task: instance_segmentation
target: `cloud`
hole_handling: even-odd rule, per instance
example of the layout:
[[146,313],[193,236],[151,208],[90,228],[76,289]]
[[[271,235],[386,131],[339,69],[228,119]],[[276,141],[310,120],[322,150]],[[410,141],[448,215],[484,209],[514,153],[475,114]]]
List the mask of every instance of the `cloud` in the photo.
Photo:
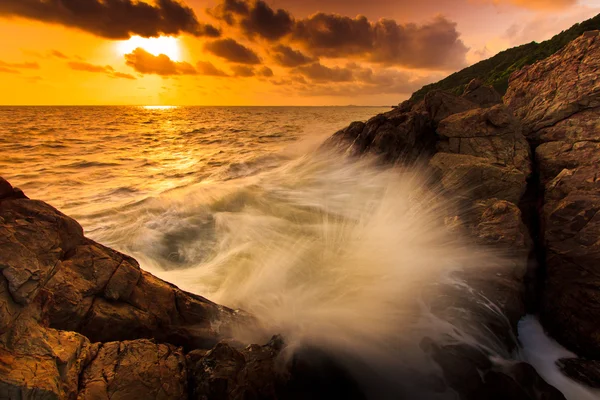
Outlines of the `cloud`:
[[399,65],[412,68],[437,69],[451,69],[465,66],[465,57],[469,49],[464,45],[456,28],[456,24],[440,15],[424,25],[408,24],[400,24],[393,20],[383,19],[373,23],[363,16],[352,18],[331,14],[317,13],[306,19],[298,22],[291,38],[311,51],[313,55],[336,58],[345,57],[355,57],[378,63],[390,65]]
[[286,40],[300,46],[313,57],[344,58],[354,58],[387,65],[397,65],[412,68],[435,69],[456,69],[465,65],[468,49],[461,40],[455,23],[442,16],[438,16],[426,23],[420,25],[409,23],[402,24],[390,19],[371,21],[365,16],[350,17],[334,14],[319,12],[306,18],[296,19],[284,10],[272,10],[263,0],[221,0],[220,4],[208,12],[214,17],[239,28],[250,40],[257,36],[269,41]]
[[293,17],[286,11],[281,9],[274,10],[262,0],[258,0],[253,2],[247,2],[239,0],[225,0],[213,9],[209,10],[209,14],[224,21],[230,25],[237,23],[249,38],[256,35],[271,40],[276,40],[288,34],[293,27],[294,21]]
[[235,77],[251,77],[255,76],[255,73],[254,68],[248,66],[242,65],[236,65],[231,67],[231,69]]
[[257,72],[256,75],[267,78],[273,77],[274,75],[272,69],[266,66],[262,66]]
[[98,73],[110,73],[115,70],[110,66],[101,66],[92,64],[85,62],[69,62],[67,65],[72,69],[78,71],[82,71]]
[[109,65],[104,66],[92,64],[85,62],[74,61],[66,63],[72,70],[79,71],[95,73],[103,73],[112,78],[137,79],[132,75],[115,71],[114,68]]
[[40,67],[38,63],[34,62],[12,63],[1,61],[0,62],[0,67],[2,67],[12,69],[39,69]]
[[0,71],[1,73],[5,73],[20,74],[20,71],[9,68],[4,67],[0,65]]
[[121,78],[125,79],[136,80],[136,77],[130,74],[118,72],[114,72],[111,76],[115,78]]
[[296,69],[297,72],[310,79],[317,82],[348,82],[354,80],[353,71],[347,68],[333,67],[334,68],[327,67],[319,63],[315,63],[305,66],[301,66]]
[[54,57],[62,59],[69,59],[69,57],[57,50],[51,50],[49,54]]
[[147,37],[163,35],[176,35],[182,33],[187,33],[196,36],[218,37],[220,33],[215,27],[200,23],[192,9],[180,3],[176,0],[156,0],[154,4],[133,0],[1,0],[0,5],[0,16],[15,17],[21,17],[80,29],[105,38],[114,39],[127,39],[133,35]]
[[163,54],[156,56],[148,52],[141,48],[136,48],[131,54],[125,54],[126,64],[142,74],[154,74],[162,76],[183,75],[195,75],[198,73],[192,65],[186,62],[176,62],[172,60],[167,56]]
[[209,62],[199,61],[197,64],[197,68],[198,74],[208,76],[222,77],[226,77],[229,76],[228,74],[214,66],[213,64]]
[[307,56],[301,52],[293,49],[287,46],[279,44],[273,48],[273,58],[276,63],[282,66],[291,68],[312,63],[317,60],[315,58]]
[[229,39],[220,39],[206,44],[204,49],[217,56],[232,62],[243,64],[260,64],[261,61],[257,54],[251,49],[244,46],[232,39],[228,38]]
[[568,7],[576,5],[578,1],[576,0],[482,0],[489,3],[497,4],[509,4],[524,8],[536,10],[553,10],[564,9]]

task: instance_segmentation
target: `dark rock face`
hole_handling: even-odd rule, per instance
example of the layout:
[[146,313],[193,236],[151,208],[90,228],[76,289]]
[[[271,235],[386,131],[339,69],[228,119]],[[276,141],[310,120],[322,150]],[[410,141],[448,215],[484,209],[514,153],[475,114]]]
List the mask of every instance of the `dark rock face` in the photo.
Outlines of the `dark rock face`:
[[483,107],[490,107],[496,104],[502,104],[502,97],[492,86],[488,86],[483,83],[480,79],[473,79],[466,87],[462,96],[461,97]]
[[600,389],[600,361],[577,359],[571,358],[573,359],[562,359],[558,360],[557,364],[563,373],[564,373],[572,379],[590,387],[597,389]]
[[600,138],[600,32],[594,31],[585,34],[554,55],[514,74],[504,101],[523,122],[526,135],[537,147],[535,152],[544,191],[543,222],[544,246],[546,250],[546,276],[541,303],[542,321],[551,334],[567,347],[589,358],[600,358],[600,241],[600,213],[600,150],[598,142]]

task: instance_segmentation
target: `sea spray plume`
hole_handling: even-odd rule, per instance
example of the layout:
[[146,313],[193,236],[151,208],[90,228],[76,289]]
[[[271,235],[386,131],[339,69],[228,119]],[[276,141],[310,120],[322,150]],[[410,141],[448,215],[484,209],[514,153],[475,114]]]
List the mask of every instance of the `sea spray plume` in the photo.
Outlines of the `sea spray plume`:
[[[469,332],[462,332],[458,321],[444,321],[432,315],[423,294],[436,290],[436,284],[448,279],[452,271],[481,269],[501,263],[501,258],[464,240],[448,216],[457,215],[459,206],[428,184],[428,175],[419,169],[384,168],[367,158],[352,160],[335,153],[321,152],[291,161],[271,171],[233,182],[224,196],[194,202],[191,210],[176,209],[189,215],[211,214],[214,243],[212,251],[201,258],[188,257],[178,269],[163,264],[170,271],[159,274],[187,290],[202,294],[219,303],[248,311],[260,321],[261,329],[240,331],[238,339],[245,342],[265,342],[272,334],[279,333],[285,337],[290,352],[307,346],[322,349],[362,366],[357,374],[365,377],[365,365],[376,375],[384,375],[385,384],[404,386],[412,382],[398,382],[402,376],[417,371],[425,377],[435,373],[435,368],[419,345],[426,336],[438,341],[463,341],[476,343],[478,339]],[[173,233],[159,231],[166,225],[155,222],[150,230],[154,238]],[[487,353],[493,352],[493,344],[486,343]],[[176,217],[180,221],[190,221],[188,217]],[[185,207],[185,199],[178,207]]]

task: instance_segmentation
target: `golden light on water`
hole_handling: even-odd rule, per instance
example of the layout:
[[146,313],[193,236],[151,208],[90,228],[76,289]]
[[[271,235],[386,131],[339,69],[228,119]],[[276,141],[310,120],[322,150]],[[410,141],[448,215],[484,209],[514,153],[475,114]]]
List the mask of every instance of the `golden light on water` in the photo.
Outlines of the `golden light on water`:
[[147,106],[142,106],[143,109],[150,110],[168,110],[177,108],[177,106],[165,105],[145,105]]
[[129,40],[118,42],[118,52],[124,55],[132,52],[137,48],[141,48],[150,53],[156,56],[160,54],[167,55],[171,60],[180,61],[181,52],[178,38],[165,36],[156,38],[145,38],[138,36],[132,36]]

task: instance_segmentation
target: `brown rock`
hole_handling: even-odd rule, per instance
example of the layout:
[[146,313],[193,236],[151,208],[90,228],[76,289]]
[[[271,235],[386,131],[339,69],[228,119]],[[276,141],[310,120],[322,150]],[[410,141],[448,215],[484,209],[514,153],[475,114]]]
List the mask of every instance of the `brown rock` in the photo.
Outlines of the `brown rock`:
[[539,166],[542,182],[546,183],[556,177],[559,173],[565,169],[573,169],[582,166],[600,164],[600,142],[584,141],[580,141],[571,143],[562,141],[554,141],[541,144],[536,149],[536,158]]
[[455,196],[471,203],[477,200],[483,200],[492,198],[517,203],[525,191],[527,174],[515,167],[494,165],[486,158],[468,155],[445,153],[436,153],[429,163],[441,176],[441,185],[444,191],[451,196]]
[[77,395],[78,379],[83,367],[90,357],[90,344],[86,337],[73,332],[58,331],[41,327],[29,318],[21,318],[17,325],[10,333],[6,333],[0,337],[0,397],[7,399],[72,399]]
[[185,358],[181,349],[170,345],[158,344],[148,340],[137,340],[135,341],[103,343],[94,345],[94,356],[83,372],[79,388],[78,399],[85,400],[91,399],[95,400],[162,399],[167,400],[187,399],[187,374]]
[[490,108],[472,110],[450,116],[440,122],[436,132],[443,138],[438,144],[438,149],[442,151],[485,158],[495,165],[515,167],[528,175],[531,169],[529,145],[522,133],[522,126],[503,105],[497,105]]
[[436,124],[451,115],[464,112],[472,109],[477,108],[477,104],[473,103],[466,99],[441,91],[434,91],[426,94],[423,102],[412,107],[414,111],[426,111],[435,124]]
[[579,353],[593,358],[600,357],[600,327],[597,322],[600,318],[600,237],[600,171],[598,166],[589,166],[563,171],[547,185],[546,202],[544,206],[545,226],[545,242],[547,250],[545,291],[542,300],[543,304],[542,317],[545,326],[553,336]]
[[477,104],[482,107],[489,107],[498,104],[502,103],[502,96],[491,86],[486,86],[482,80],[476,78],[471,81],[466,87],[462,96],[461,97],[473,103]]

